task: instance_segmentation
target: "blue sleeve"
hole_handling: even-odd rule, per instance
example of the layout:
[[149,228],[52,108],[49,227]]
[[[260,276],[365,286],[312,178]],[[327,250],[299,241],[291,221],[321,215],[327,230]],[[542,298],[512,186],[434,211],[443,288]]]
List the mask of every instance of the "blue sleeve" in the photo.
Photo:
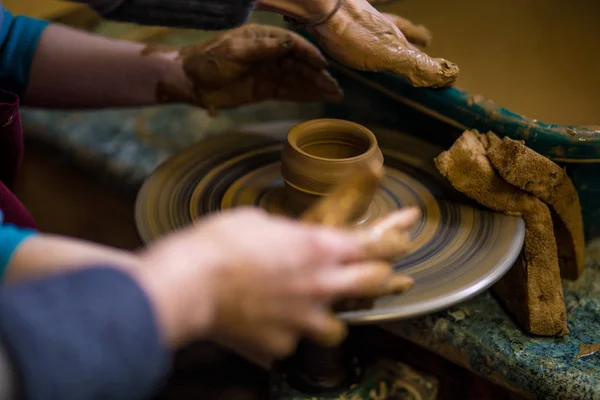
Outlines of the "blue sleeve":
[[3,276],[15,250],[17,249],[24,240],[37,233],[37,231],[29,229],[21,229],[9,224],[2,224],[3,218],[2,212],[0,209],[0,282]]
[[28,83],[31,66],[34,54],[41,35],[49,22],[22,16],[15,17],[0,4],[0,88],[22,96]]
[[83,399],[126,400],[149,399],[161,385],[169,370],[171,358],[170,351],[164,346],[151,303],[144,292],[129,274],[109,266],[98,266],[35,281],[30,281],[0,289],[0,345],[4,348],[14,380],[13,387],[19,392],[17,398],[44,400],[79,400]]

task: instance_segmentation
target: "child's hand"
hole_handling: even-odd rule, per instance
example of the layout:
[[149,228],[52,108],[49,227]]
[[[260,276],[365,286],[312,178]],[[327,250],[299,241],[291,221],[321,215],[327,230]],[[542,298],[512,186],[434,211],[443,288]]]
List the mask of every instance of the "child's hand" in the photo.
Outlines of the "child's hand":
[[[283,100],[303,102],[335,102],[341,99],[342,93],[336,82],[325,69],[327,64],[319,50],[299,35],[282,28],[249,24],[216,36],[207,42],[179,49],[179,57],[186,75],[191,83],[191,89],[184,90],[180,87],[164,82],[159,87],[159,96],[163,102],[186,101],[207,109],[213,114],[220,110],[268,100]],[[147,54],[156,49],[148,49]]]

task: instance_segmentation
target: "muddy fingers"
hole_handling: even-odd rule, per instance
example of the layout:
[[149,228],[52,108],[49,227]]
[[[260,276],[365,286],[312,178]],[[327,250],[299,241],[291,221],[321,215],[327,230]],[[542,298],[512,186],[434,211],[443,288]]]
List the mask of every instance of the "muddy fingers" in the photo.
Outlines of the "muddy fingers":
[[439,88],[451,85],[457,78],[459,73],[459,69],[457,65],[444,59],[438,58],[433,58],[418,50],[410,49],[405,47],[395,49],[394,56],[388,59],[388,63],[384,70],[397,74],[405,78],[415,87],[426,87]]
[[[310,33],[321,46],[330,56],[348,67],[363,71],[390,72],[406,78],[413,86],[438,88],[450,85],[456,80],[459,70],[455,64],[443,59],[433,58],[417,50],[410,42],[426,44],[432,39],[426,28],[414,24],[403,18],[383,15],[364,0],[345,0],[339,11],[323,24],[309,28]],[[399,26],[408,31],[406,36]]]
[[382,15],[397,27],[404,35],[409,42],[416,46],[424,48],[430,46],[432,41],[432,33],[423,25],[418,25],[413,23],[407,19],[394,14],[384,13]]

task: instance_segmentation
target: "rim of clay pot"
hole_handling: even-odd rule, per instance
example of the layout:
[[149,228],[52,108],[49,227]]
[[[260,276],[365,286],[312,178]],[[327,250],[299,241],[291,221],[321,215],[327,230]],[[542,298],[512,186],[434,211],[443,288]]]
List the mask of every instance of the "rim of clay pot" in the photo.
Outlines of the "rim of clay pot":
[[[365,157],[371,153],[377,152],[379,148],[376,137],[371,130],[359,124],[349,121],[338,119],[316,119],[301,123],[295,126],[288,132],[287,141],[290,147],[299,154],[305,157],[315,160],[331,162],[346,162]],[[321,126],[324,132],[334,130],[348,135],[348,139],[352,136],[357,139],[366,139],[367,143],[366,150],[358,152],[355,156],[339,158],[327,157],[323,157],[309,153],[302,148],[308,146],[298,143],[299,139],[303,139],[307,136],[316,133],[312,130],[318,130]],[[333,128],[324,125],[336,124]]]

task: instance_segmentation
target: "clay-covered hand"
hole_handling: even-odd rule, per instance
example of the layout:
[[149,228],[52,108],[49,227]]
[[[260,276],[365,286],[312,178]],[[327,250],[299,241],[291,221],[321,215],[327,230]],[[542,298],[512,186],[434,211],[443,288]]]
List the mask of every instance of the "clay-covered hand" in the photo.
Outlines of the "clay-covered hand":
[[395,73],[408,79],[415,87],[441,87],[448,86],[456,80],[459,70],[455,64],[443,59],[431,57],[415,48],[399,28],[405,28],[416,45],[429,44],[430,36],[427,32],[404,19],[390,15],[385,16],[380,13],[366,0],[344,0],[339,10],[323,23],[308,27],[309,32],[328,54],[341,63],[359,70]]
[[[379,188],[386,171],[381,165],[374,163],[365,165],[342,180],[325,196],[301,215],[301,220],[311,223],[340,228],[349,226],[358,213],[363,209],[365,203],[369,205]],[[411,236],[408,230],[420,214],[417,208],[405,208],[390,213],[355,230],[364,236],[366,245],[364,250],[367,258],[384,261],[393,261],[409,251]],[[407,278],[397,273],[382,292],[376,293],[376,297],[407,291],[411,286],[406,286]],[[349,303],[345,300],[343,304]]]
[[[342,93],[337,83],[326,70],[327,62],[317,48],[296,33],[278,27],[249,24],[220,34],[206,42],[179,49],[179,55],[186,75],[191,83],[189,91],[168,82],[161,83],[159,90],[163,101],[187,101],[207,109],[214,114],[218,109],[225,109],[268,100],[282,100],[302,102],[335,102],[341,99]],[[149,52],[156,50],[149,47]]]
[[[418,25],[413,23],[409,20],[395,14],[387,13],[381,13],[384,17],[398,28],[410,43],[420,47],[427,47],[431,44],[432,38],[431,32],[423,25]],[[395,1],[396,0],[368,0],[369,3],[376,5],[388,3]]]
[[[363,298],[387,292],[393,272],[389,264],[368,258],[368,249],[377,238],[357,232],[313,225],[271,215],[256,209],[239,209],[208,218],[194,227],[184,230],[157,244],[141,256],[144,267],[139,273],[150,298],[154,300],[155,308],[169,342],[182,344],[201,337],[254,349],[258,352],[279,358],[287,356],[294,351],[298,341],[305,338],[324,345],[335,345],[345,338],[346,326],[331,313],[331,305],[343,298]],[[412,280],[404,277],[403,286],[410,287]],[[413,223],[413,216],[408,215],[402,223]]]
[[407,19],[395,14],[387,13],[381,13],[385,18],[399,29],[409,43],[422,48],[425,48],[431,45],[432,39],[432,34],[430,30],[423,25],[414,23]]

